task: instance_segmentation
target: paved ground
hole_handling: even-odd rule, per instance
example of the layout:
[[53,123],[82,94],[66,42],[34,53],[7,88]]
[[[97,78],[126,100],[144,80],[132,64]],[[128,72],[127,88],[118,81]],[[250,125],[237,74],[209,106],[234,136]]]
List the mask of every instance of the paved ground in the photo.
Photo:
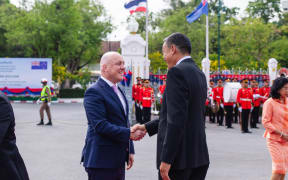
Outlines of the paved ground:
[[[86,173],[80,164],[80,156],[84,142],[86,130],[86,121],[84,109],[82,104],[53,104],[52,109],[54,127],[37,127],[35,124],[39,121],[38,111],[39,105],[35,104],[13,104],[16,117],[16,127],[17,143],[20,151],[26,164],[31,180],[83,180],[87,179]],[[206,180],[265,180],[269,179],[271,170],[271,160],[268,152],[266,148],[265,139],[261,137],[264,131],[263,128],[254,130],[252,134],[241,134],[238,125],[234,125],[235,129],[226,129],[223,127],[219,127],[214,124],[207,124],[207,139],[211,163]],[[134,168],[127,172],[127,180],[157,180],[157,173],[155,165],[156,137],[146,137],[141,141],[135,143],[136,151]]]

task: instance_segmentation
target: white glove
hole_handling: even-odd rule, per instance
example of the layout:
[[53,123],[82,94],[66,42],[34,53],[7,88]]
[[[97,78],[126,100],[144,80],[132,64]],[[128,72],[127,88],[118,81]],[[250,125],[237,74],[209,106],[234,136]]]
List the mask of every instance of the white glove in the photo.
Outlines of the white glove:
[[252,112],[254,108],[252,105],[250,112]]
[[221,108],[224,108],[224,105],[222,103],[220,104]]
[[40,100],[39,98],[36,102],[36,104],[40,104]]
[[51,106],[51,102],[48,102],[48,106],[50,107]]
[[254,94],[253,97],[255,99],[257,99],[261,96],[258,94]]
[[143,106],[141,104],[140,107],[141,111],[143,108]]
[[233,108],[237,107],[236,106],[236,104],[233,104]]
[[238,110],[240,112],[242,112],[242,107],[239,107]]

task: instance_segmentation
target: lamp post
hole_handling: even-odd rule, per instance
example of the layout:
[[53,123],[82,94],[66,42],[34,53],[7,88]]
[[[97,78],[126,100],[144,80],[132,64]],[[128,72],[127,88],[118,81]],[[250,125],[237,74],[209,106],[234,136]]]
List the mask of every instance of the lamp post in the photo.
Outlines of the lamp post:
[[221,8],[222,10],[221,0],[219,0],[218,11],[218,71],[219,73],[221,69],[220,68],[220,61],[221,49],[221,45],[220,41],[221,39],[220,35],[221,29]]

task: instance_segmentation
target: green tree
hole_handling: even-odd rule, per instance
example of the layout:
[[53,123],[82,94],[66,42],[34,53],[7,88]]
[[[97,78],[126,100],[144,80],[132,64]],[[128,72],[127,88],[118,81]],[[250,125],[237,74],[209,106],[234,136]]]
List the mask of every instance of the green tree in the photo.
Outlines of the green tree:
[[252,2],[249,2],[247,9],[246,9],[249,14],[250,17],[255,18],[260,18],[266,23],[267,23],[272,19],[275,17],[281,18],[280,17],[280,11],[281,13],[280,6],[280,0],[256,0]]
[[[77,74],[78,71],[93,61],[98,61],[101,54],[101,42],[112,29],[110,22],[105,13],[105,10],[101,4],[97,1],[81,0],[77,1],[71,0],[55,0],[51,3],[37,1],[32,9],[15,20],[8,27],[6,35],[8,41],[14,46],[18,46],[25,47],[25,56],[34,57],[52,57],[57,64],[64,66],[69,73],[73,74]],[[70,87],[70,79],[66,79],[65,86]]]
[[0,6],[9,4],[11,2],[8,0],[0,0]]
[[[223,17],[223,21],[225,22],[228,21],[232,18],[234,18],[238,15],[240,8],[235,7],[231,8],[229,8],[224,4],[223,0],[221,0],[221,17]],[[219,0],[210,0],[209,3],[209,13],[213,15],[211,16],[216,16],[218,15],[219,7]]]
[[[161,73],[165,73],[167,70],[167,65],[165,61],[164,60],[163,55],[159,52],[155,52],[150,54],[149,53],[149,58],[151,62],[150,65],[151,69],[154,74],[160,73],[161,71]],[[159,71],[160,69],[160,72]]]
[[91,73],[87,70],[89,69],[84,68],[86,69],[81,69],[75,77],[75,79],[83,88],[84,89],[86,90],[87,88],[87,86],[91,79]]
[[[181,8],[185,6],[185,3],[181,0],[170,0],[169,5],[170,3],[170,8],[171,6],[172,10],[177,10],[175,9]],[[196,2],[201,0],[195,0],[195,3],[198,3]]]
[[233,20],[233,24],[227,25],[223,28],[223,32],[225,37],[225,41],[223,41],[223,48],[224,56],[227,61],[225,63],[229,69],[234,66],[239,67],[243,66],[249,68],[264,68],[267,66],[267,62],[270,57],[269,51],[270,43],[272,42],[275,35],[275,26],[271,24],[264,24],[261,20],[257,19],[248,19],[240,21],[238,20]]
[[15,22],[14,20],[22,14],[24,13],[26,13],[21,10],[17,8],[13,4],[7,3],[2,3],[0,6],[0,56],[3,57],[9,57],[22,56],[24,52],[22,47],[18,45],[19,46],[11,46],[10,41],[7,40],[6,34],[9,30],[8,25]]
[[285,37],[282,38],[273,42],[272,43],[270,48],[271,56],[279,61],[280,66],[284,67],[288,67],[288,53],[287,49],[288,45],[288,39]]
[[184,34],[188,36],[191,41],[192,48],[192,52],[191,54],[192,58],[196,61],[198,65],[201,64],[201,60],[205,55],[205,49],[206,45],[205,36],[205,18],[206,17],[202,16],[199,21],[195,21],[195,22],[191,24],[187,23],[186,19],[186,15],[190,13],[190,9],[186,8],[187,9],[180,9],[175,11],[172,15],[168,17],[163,21],[162,22],[160,26],[161,30],[161,33],[157,34],[154,35],[159,37],[157,37],[157,39],[161,38],[161,46],[156,48],[161,50],[163,42],[163,39],[169,35],[174,32],[179,32]]
[[[165,10],[161,11],[155,19],[158,19],[157,25],[157,29],[149,34],[149,52],[154,52],[161,51],[164,38],[174,32],[180,32],[186,34],[190,38],[192,46],[192,52],[191,56],[199,66],[205,55],[205,26],[205,16],[203,16],[196,21],[191,24],[187,23],[186,16],[194,10],[199,4],[202,1],[200,0],[186,2],[184,6],[180,5],[176,7],[168,13],[169,10]],[[209,36],[210,42],[209,44],[210,54],[217,53],[217,22],[218,4],[218,0],[212,0],[208,2],[210,11],[209,15],[210,31]],[[228,8],[224,5],[223,5],[221,22],[223,23],[226,22],[237,15],[239,9],[235,8]],[[177,4],[177,0],[172,3]]]

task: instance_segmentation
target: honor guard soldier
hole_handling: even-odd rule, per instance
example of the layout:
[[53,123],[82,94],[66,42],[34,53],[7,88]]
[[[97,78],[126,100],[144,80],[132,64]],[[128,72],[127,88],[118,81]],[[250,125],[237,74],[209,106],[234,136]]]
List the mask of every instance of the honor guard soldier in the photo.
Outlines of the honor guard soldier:
[[43,102],[40,108],[40,122],[36,125],[44,125],[44,109],[45,110],[47,114],[48,118],[48,123],[45,124],[46,125],[52,125],[51,114],[50,110],[51,100],[51,92],[50,87],[46,84],[48,83],[47,79],[44,79],[44,77],[41,81],[43,87],[41,93],[41,97],[38,99]]
[[209,102],[206,102],[208,107],[209,118],[209,122],[211,123],[215,123],[215,116],[216,116],[212,109],[212,105],[214,104],[213,96],[214,92],[214,84],[213,80],[210,80],[209,85],[208,92],[207,101]]
[[263,105],[264,103],[269,97],[270,93],[269,81],[267,78],[264,82],[264,86],[261,88],[260,89],[260,93],[262,100]]
[[143,123],[149,122],[151,119],[151,110],[152,104],[154,101],[154,93],[153,88],[150,87],[149,83],[150,83],[148,79],[147,78],[144,82],[144,87],[142,89],[142,103],[143,111],[142,109],[143,115]]
[[[234,115],[234,123],[238,123],[238,119],[239,113],[237,105],[237,103],[234,103],[233,107]],[[239,79],[235,78],[231,81],[234,82],[238,82],[238,80]]]
[[260,92],[260,88],[258,86],[258,82],[256,80],[252,80],[253,82],[253,88],[252,86],[253,92],[253,109],[251,115],[250,127],[253,128],[257,128],[258,130],[257,123],[259,123],[259,112],[262,99],[261,100]]
[[163,96],[166,86],[166,77],[163,77],[163,85],[160,85],[158,91],[159,89],[160,99],[160,104],[162,104],[162,100]]
[[214,88],[214,98],[213,98],[216,102],[219,107],[219,111],[217,113],[217,122],[219,126],[223,126],[224,113],[223,96],[223,83],[221,79],[220,80],[219,78],[218,83],[216,88]]
[[239,89],[237,95],[237,104],[239,108],[239,112],[241,112],[241,115],[242,133],[250,133],[252,132],[248,130],[248,126],[249,116],[252,106],[253,100],[253,96],[249,87],[248,89],[248,79],[243,79],[243,88]]
[[137,83],[138,84],[134,84],[132,88],[132,99],[134,100],[135,104],[135,112],[136,120],[138,123],[142,123],[142,115],[141,111],[142,111],[140,107],[141,94],[141,90],[142,86],[141,84],[142,80],[141,77],[136,77]]
[[[234,128],[232,127],[233,115],[233,107],[234,103],[232,102],[223,102],[225,111],[226,112],[225,117],[225,124],[227,128]],[[231,81],[230,80],[229,78],[224,81],[227,82],[227,83]]]

